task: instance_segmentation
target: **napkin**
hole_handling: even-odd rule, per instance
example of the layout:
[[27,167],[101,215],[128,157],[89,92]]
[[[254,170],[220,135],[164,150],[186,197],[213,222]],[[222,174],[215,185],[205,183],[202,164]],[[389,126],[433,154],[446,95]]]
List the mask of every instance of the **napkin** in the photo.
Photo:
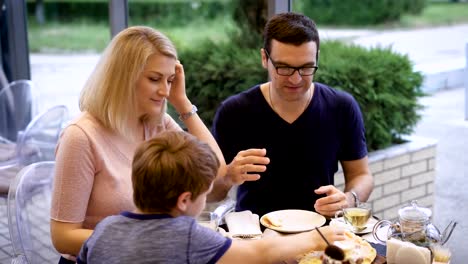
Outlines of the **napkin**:
[[388,264],[426,264],[431,263],[431,254],[429,249],[424,247],[417,246],[412,243],[398,240],[398,239],[391,238],[386,242],[387,248],[386,256]]
[[229,230],[229,232],[232,238],[261,238],[262,234],[260,229],[259,216],[256,214],[252,214],[252,212],[248,210],[244,211],[238,212],[230,212],[225,216],[225,220]]
[[332,218],[330,221],[329,225],[333,227],[335,227],[347,230],[351,232],[352,232],[353,229],[352,226],[346,223],[343,218]]

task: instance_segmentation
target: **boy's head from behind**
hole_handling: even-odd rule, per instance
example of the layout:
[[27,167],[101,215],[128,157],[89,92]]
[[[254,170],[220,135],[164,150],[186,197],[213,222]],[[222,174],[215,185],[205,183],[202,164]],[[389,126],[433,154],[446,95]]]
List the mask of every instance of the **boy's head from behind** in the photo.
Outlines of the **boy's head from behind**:
[[178,214],[197,215],[205,206],[207,192],[211,189],[212,183],[216,176],[220,163],[210,146],[188,133],[183,131],[165,131],[153,139],[143,142],[137,149],[133,160],[132,169],[133,197],[136,207],[141,211],[147,213],[173,213],[175,209]]

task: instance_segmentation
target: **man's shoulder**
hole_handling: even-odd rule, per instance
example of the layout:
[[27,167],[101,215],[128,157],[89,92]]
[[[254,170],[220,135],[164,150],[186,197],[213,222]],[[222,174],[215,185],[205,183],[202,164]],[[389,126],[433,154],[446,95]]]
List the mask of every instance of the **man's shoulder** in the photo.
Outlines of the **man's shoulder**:
[[354,96],[350,93],[341,89],[332,87],[322,83],[316,83],[318,82],[314,83],[315,87],[315,91],[314,93],[319,97],[321,101],[326,101],[326,102],[335,104],[340,105],[349,105],[355,102],[356,102]]
[[316,91],[320,93],[321,95],[329,97],[337,98],[339,99],[354,100],[353,96],[348,92],[344,90],[342,90],[338,88],[332,87],[322,83],[316,82],[314,83]]
[[257,101],[258,99],[259,94],[261,94],[260,87],[259,83],[256,85],[252,87],[251,87],[246,90],[228,97],[223,101],[221,105],[225,107],[229,107],[242,105],[243,106],[251,104]]

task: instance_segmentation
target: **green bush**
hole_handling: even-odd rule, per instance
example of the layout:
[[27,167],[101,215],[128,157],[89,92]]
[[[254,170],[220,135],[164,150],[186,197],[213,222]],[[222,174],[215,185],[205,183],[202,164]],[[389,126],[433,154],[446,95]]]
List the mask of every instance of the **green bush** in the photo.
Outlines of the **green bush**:
[[358,25],[363,26],[393,22],[399,20],[400,16],[405,13],[410,13],[415,14],[421,12],[425,4],[425,0],[361,0],[357,1],[353,0],[297,0],[294,6],[296,10],[310,17],[319,24],[336,25]]
[[421,14],[423,10],[426,6],[427,2],[427,0],[413,0],[411,1],[405,1],[404,6],[404,10],[406,13],[413,14],[418,15],[416,14]]
[[411,62],[407,56],[395,53],[389,48],[376,47],[369,50],[355,45],[348,45],[334,41],[332,42],[325,42],[321,45],[319,69],[315,80],[329,85],[335,88],[347,91],[355,97],[361,108],[364,119],[368,149],[373,150],[380,149],[400,141],[402,136],[410,134],[420,117],[417,112],[421,107],[416,100],[423,94],[420,90],[423,79],[422,73],[413,71]]
[[179,51],[179,56],[184,66],[186,79],[187,93],[192,101],[199,109],[199,114],[207,125],[211,126],[215,112],[221,101],[229,96],[242,91],[258,83],[265,81],[268,77],[267,72],[263,69],[261,64],[260,53],[258,49],[245,49],[231,43],[225,43],[215,44],[211,42],[206,42],[206,44],[201,46]]
[[[417,98],[423,94],[419,91],[422,81],[422,74],[413,71],[408,57],[394,53],[389,48],[374,48],[370,50],[356,46],[351,46],[338,42],[325,42],[321,45],[320,68],[316,75],[316,81],[322,82],[336,88],[350,92],[357,100],[362,110],[366,131],[367,142],[369,150],[381,149],[399,141],[402,135],[410,134],[419,119],[417,112],[420,107],[417,102]],[[202,46],[180,51],[180,57],[184,65],[186,73],[187,92],[193,103],[200,108],[199,114],[208,126],[211,126],[214,114],[221,101],[229,96],[242,91],[256,84],[266,81],[268,77],[266,70],[262,68],[258,49],[239,48],[236,44],[229,43],[219,44],[207,43]]]
[[[144,24],[149,21],[160,26],[182,26],[198,18],[203,17],[208,20],[221,16],[229,16],[232,12],[231,3],[227,0],[200,0],[196,1],[184,0],[172,1],[174,0],[140,0],[138,1],[128,1],[128,9],[130,24]],[[108,22],[109,18],[109,1],[103,0],[47,0],[43,2],[44,16],[46,21],[59,21],[63,22],[74,21],[79,21]],[[37,1],[27,1],[27,5],[28,15],[33,16],[35,13]]]

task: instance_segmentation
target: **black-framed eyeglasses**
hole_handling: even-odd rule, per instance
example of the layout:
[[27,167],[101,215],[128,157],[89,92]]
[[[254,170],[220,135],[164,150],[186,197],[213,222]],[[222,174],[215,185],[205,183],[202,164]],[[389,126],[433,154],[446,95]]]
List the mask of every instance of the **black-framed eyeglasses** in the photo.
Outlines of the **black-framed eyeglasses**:
[[308,66],[302,67],[282,66],[277,66],[277,64],[271,57],[266,49],[264,49],[265,53],[270,61],[271,61],[276,70],[277,74],[283,76],[292,76],[295,72],[297,70],[301,76],[308,76],[313,75],[317,72],[318,66]]

